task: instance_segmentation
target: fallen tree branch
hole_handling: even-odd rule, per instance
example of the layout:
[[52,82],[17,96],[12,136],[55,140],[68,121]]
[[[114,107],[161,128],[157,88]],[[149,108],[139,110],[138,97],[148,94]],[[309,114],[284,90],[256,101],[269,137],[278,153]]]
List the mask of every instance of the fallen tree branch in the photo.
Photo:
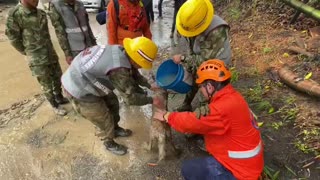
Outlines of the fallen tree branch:
[[279,70],[278,73],[281,81],[282,81],[289,86],[294,89],[299,91],[304,92],[310,95],[316,96],[316,97],[320,98],[320,85],[317,83],[311,80],[304,80],[304,79],[299,77],[296,75],[291,71],[289,69],[287,66],[285,66]]
[[[299,16],[301,12],[302,11],[296,10],[296,12],[294,16],[290,22],[290,24],[293,24]],[[309,2],[309,0],[304,0],[303,3],[305,4]]]
[[290,46],[289,48],[288,46],[288,50],[296,53],[305,55],[311,58],[312,58],[316,57],[311,53],[306,51],[306,50],[299,47],[294,46]]
[[320,10],[318,10],[308,5],[307,5],[300,1],[296,0],[281,0],[281,1],[297,10],[302,12],[307,15],[313,18],[318,21],[320,21]]

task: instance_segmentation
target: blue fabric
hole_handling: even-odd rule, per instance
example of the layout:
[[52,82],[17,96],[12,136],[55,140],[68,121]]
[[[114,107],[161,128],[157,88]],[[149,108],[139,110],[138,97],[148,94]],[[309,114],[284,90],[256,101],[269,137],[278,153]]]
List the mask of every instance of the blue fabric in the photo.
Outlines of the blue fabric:
[[232,173],[222,166],[214,157],[210,156],[211,157],[200,158],[189,160],[183,162],[182,167],[181,173],[185,180],[236,180]]
[[101,12],[96,15],[96,19],[99,24],[102,25],[106,23],[106,19],[107,17],[106,16],[107,12],[105,11],[103,11]]

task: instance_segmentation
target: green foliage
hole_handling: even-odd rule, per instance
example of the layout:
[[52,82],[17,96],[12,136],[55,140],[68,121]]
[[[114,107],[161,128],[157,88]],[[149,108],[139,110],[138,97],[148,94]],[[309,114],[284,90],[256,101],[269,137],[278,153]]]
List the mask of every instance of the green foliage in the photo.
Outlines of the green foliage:
[[249,88],[248,93],[247,95],[249,96],[247,97],[250,103],[251,102],[261,102],[262,100],[263,89],[260,83],[257,84],[257,85],[252,88]]
[[241,4],[240,0],[233,0],[232,3],[231,7],[230,5],[229,8],[227,10],[228,15],[231,19],[231,21],[234,20],[239,20],[240,16],[241,16],[241,12],[240,5]]
[[266,47],[264,48],[263,49],[263,53],[266,54],[273,52],[272,48]]
[[234,67],[230,68],[230,70],[232,75],[231,78],[231,83],[237,82],[239,78],[240,73],[237,71],[236,71],[235,67]]
[[238,20],[240,18],[241,12],[239,8],[233,7],[229,9],[228,8],[228,12],[230,16],[233,20]]
[[270,179],[271,180],[278,180],[279,178],[280,171],[278,171],[280,170],[276,171],[271,168],[267,166],[265,166],[264,168],[264,172],[263,170],[265,177],[266,177]]
[[312,149],[311,149],[307,146],[308,145],[299,140],[296,140],[294,143],[295,146],[304,153],[307,153],[305,154],[312,152]]
[[285,167],[292,175],[297,176],[297,175],[292,169],[285,165]]
[[268,110],[268,112],[272,113],[271,110],[272,108],[273,110],[273,108],[269,101],[265,100],[262,100],[262,101],[258,103],[257,108],[257,110],[261,111]]
[[312,142],[316,139],[320,139],[320,129],[317,127],[311,127],[313,128],[303,129],[302,131],[299,135],[300,137],[295,140],[295,146],[300,150],[305,153],[309,153],[312,152],[316,155],[320,154],[319,153],[318,149],[310,147],[310,142]]
[[280,112],[280,116],[282,120],[282,121],[289,122],[295,120],[299,112],[299,110],[297,106],[295,105],[295,101],[296,101],[295,97],[291,96],[290,96],[285,99],[284,98],[285,105],[278,110]]
[[271,125],[274,129],[279,130],[279,128],[283,126],[284,125],[282,121],[278,122],[272,122]]

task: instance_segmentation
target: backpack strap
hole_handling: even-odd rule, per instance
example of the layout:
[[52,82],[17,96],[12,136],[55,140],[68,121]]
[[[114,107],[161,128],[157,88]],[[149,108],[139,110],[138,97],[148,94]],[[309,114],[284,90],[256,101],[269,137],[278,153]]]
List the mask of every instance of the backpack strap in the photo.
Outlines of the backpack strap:
[[117,0],[113,0],[114,2],[114,6],[116,13],[118,24],[120,24],[119,13],[119,1]]

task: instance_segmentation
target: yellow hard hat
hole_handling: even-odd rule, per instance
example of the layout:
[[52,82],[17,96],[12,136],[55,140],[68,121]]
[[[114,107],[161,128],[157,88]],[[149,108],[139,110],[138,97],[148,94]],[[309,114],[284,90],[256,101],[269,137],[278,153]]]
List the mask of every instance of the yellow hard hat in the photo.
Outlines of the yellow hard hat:
[[127,53],[132,60],[140,66],[145,69],[151,69],[152,67],[152,63],[156,57],[158,49],[158,48],[154,42],[149,39],[145,37],[138,37],[133,39],[129,38],[125,38],[123,41],[124,48]]
[[181,6],[177,14],[176,21],[176,25],[178,32],[182,35],[186,37],[193,37],[198,35],[204,31],[208,28],[213,18],[214,14],[214,10],[213,5],[210,0],[188,0]]

